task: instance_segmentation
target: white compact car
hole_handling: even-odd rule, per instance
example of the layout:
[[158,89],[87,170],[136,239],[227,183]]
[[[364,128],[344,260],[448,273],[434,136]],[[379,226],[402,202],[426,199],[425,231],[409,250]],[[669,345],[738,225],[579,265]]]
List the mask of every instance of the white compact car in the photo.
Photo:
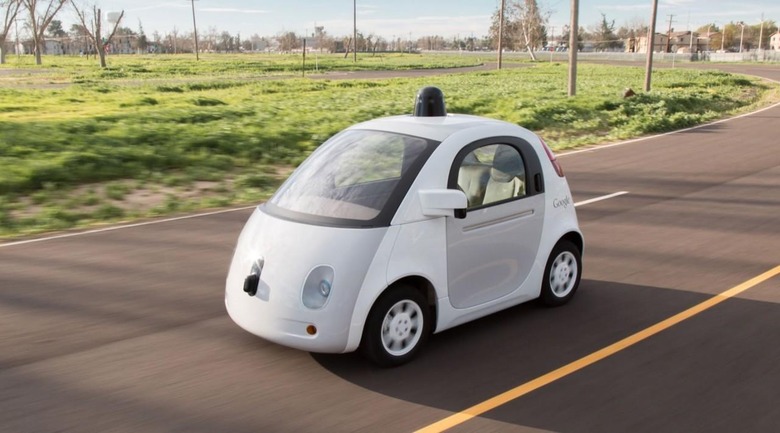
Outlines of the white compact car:
[[378,119],[352,126],[326,141],[297,169],[268,202],[257,207],[239,237],[226,282],[225,304],[231,318],[245,330],[279,344],[313,352],[345,353],[359,349],[381,366],[403,365],[417,354],[429,335],[536,298],[551,306],[564,304],[575,294],[581,277],[583,242],[568,183],[552,152],[537,135],[514,124],[475,116],[447,114],[441,90],[428,86],[417,95],[415,114]]

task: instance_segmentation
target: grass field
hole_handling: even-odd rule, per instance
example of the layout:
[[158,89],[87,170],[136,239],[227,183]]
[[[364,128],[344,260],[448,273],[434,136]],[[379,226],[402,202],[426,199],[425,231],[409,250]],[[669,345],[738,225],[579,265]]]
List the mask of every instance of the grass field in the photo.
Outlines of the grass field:
[[[185,80],[191,78],[202,80],[227,78],[233,80],[274,77],[281,75],[291,75],[300,76],[304,67],[301,53],[295,54],[202,54],[197,63],[193,55],[108,56],[108,68],[100,70],[94,57],[61,56],[45,58],[42,66],[36,67],[32,56],[8,56],[6,67],[25,70],[17,78],[17,82],[43,83],[48,82],[52,84],[69,83],[90,83],[127,80]],[[355,63],[352,56],[345,58],[344,54],[330,54],[308,53],[304,70],[309,74],[344,71],[400,70],[461,67],[480,65],[484,59],[478,56],[401,54],[361,54]],[[32,72],[25,81],[25,72]]]
[[[577,98],[566,97],[567,65],[543,63],[534,67],[409,79],[356,80],[300,79],[267,79],[293,62],[293,58],[255,56],[207,57],[199,63],[181,56],[111,57],[111,68],[102,72],[82,58],[44,58],[44,66],[37,68],[9,56],[9,64],[0,67],[0,238],[51,230],[258,201],[267,197],[292,168],[331,135],[356,122],[382,116],[411,112],[413,96],[423,85],[436,85],[445,92],[449,112],[482,115],[516,123],[538,132],[556,149],[600,143],[681,128],[709,121],[759,104],[777,89],[757,80],[714,71],[656,70],[653,91],[623,100],[623,88],[641,89],[645,74],[641,68],[580,64]],[[475,58],[408,56],[360,57],[359,68],[376,69],[471,66]],[[321,56],[319,60],[331,72],[348,68],[343,56]]]

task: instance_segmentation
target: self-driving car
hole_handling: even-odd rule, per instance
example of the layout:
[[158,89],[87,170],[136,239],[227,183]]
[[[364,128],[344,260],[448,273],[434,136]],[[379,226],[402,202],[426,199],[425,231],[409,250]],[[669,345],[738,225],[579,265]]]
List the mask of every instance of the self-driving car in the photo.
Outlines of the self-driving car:
[[380,366],[401,365],[416,356],[430,335],[536,298],[550,307],[564,304],[575,295],[581,276],[584,243],[567,180],[553,153],[539,136],[515,124],[471,115],[447,114],[442,91],[432,86],[418,92],[413,115],[386,117],[354,125],[328,139],[301,164],[269,200],[256,208],[240,234],[226,281],[225,304],[231,319],[243,329],[275,343],[311,352],[342,353],[359,350]]

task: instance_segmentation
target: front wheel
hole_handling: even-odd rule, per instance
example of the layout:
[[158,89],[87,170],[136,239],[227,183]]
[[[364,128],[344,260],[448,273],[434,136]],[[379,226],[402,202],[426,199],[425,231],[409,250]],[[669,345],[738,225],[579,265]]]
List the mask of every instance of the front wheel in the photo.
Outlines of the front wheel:
[[552,306],[558,306],[567,303],[574,295],[578,287],[580,281],[582,268],[581,261],[581,253],[577,247],[569,241],[565,240],[560,240],[553,249],[549,257],[545,270],[540,299],[545,305]]
[[398,286],[390,289],[380,297],[372,308],[365,325],[361,347],[364,354],[375,363],[384,367],[391,367],[403,364],[411,360],[417,353],[426,341],[431,329],[431,315],[425,297],[415,288],[408,286]]

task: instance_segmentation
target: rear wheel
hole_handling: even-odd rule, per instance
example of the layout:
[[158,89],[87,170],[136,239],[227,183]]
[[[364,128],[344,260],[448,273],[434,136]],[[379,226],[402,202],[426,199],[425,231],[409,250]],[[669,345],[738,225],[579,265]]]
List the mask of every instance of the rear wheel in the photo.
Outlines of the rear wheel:
[[372,308],[365,325],[361,347],[364,354],[375,363],[384,367],[398,366],[409,361],[415,356],[426,341],[431,329],[431,315],[425,298],[417,289],[404,285],[391,288],[379,298]]
[[548,260],[545,270],[540,299],[545,305],[552,306],[557,306],[562,305],[569,301],[574,295],[578,287],[580,281],[582,268],[581,263],[581,253],[575,245],[567,240],[560,240],[553,249]]

